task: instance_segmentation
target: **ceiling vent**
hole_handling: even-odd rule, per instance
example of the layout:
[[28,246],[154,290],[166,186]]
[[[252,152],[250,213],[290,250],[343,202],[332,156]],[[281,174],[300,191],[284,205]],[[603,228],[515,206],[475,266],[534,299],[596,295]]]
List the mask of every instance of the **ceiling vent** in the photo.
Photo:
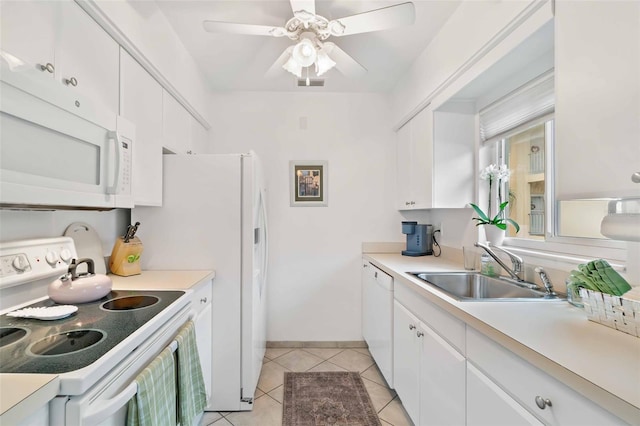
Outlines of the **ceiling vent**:
[[309,84],[307,84],[307,80],[305,79],[298,79],[297,82],[297,86],[300,87],[323,87],[324,85],[324,79],[309,79]]

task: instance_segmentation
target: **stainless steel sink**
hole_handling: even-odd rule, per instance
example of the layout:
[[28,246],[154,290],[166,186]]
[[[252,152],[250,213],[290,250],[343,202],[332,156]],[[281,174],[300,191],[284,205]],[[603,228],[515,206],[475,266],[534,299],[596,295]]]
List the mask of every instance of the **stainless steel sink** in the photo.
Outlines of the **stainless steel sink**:
[[434,286],[456,299],[462,301],[555,301],[564,299],[556,295],[549,295],[543,290],[536,289],[532,283],[521,283],[505,278],[495,278],[472,272],[432,273],[408,272],[429,284]]

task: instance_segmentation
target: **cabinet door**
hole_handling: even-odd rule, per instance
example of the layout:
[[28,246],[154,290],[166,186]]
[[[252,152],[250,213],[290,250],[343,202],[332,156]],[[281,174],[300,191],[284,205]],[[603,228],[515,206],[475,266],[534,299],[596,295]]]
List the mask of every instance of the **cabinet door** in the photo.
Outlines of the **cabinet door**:
[[433,128],[433,111],[428,107],[420,112],[401,128],[397,133],[397,209],[404,210],[422,208],[432,208],[432,202]]
[[[102,104],[111,111],[117,113],[119,109],[119,46],[91,17],[74,2],[60,2],[60,18],[58,28],[59,38],[56,48],[56,78],[71,89]],[[65,83],[73,78],[75,79],[76,85]]]
[[411,207],[416,208],[433,208],[433,202],[433,112],[428,106],[415,116],[411,121],[411,139],[412,143],[411,162],[411,177],[412,199],[416,203]]
[[482,373],[471,364],[467,364],[467,381],[466,385],[467,393],[467,417],[466,426],[495,426],[542,425],[542,423],[525,409]]
[[[55,66],[56,21],[59,3],[55,2],[23,0],[25,1],[6,1],[0,2],[0,47],[2,51],[4,61],[9,64],[11,69],[32,70],[48,78],[53,78],[54,74],[46,70],[41,70],[40,65],[50,64]],[[21,62],[13,62],[11,57],[14,57]]]
[[394,387],[400,398],[405,409],[412,420],[416,424],[420,424],[419,419],[420,409],[419,404],[420,378],[419,374],[420,360],[419,356],[421,343],[417,336],[419,320],[403,306],[394,300],[394,341],[393,345],[394,351],[393,373]]
[[161,206],[162,200],[162,86],[139,64],[122,48],[120,64],[121,93],[120,102],[120,114],[130,121],[135,124],[137,137],[133,149],[133,196],[135,205]]
[[463,425],[465,421],[465,393],[466,359],[460,353],[429,327],[421,323],[419,328],[422,347],[420,358],[420,424],[447,425]]
[[631,182],[632,173],[640,172],[640,58],[640,2],[634,1],[585,2],[575,1],[557,1],[555,22],[556,128],[555,148],[556,152],[556,195],[560,199],[611,197],[640,197],[640,184]]
[[163,90],[163,100],[162,104],[163,112],[163,146],[170,151],[177,154],[183,154],[192,149],[190,141],[191,135],[191,116],[187,110],[170,94],[165,90]]
[[396,136],[396,201],[397,209],[402,210],[411,209],[411,199],[412,195],[411,188],[411,121],[397,131]]

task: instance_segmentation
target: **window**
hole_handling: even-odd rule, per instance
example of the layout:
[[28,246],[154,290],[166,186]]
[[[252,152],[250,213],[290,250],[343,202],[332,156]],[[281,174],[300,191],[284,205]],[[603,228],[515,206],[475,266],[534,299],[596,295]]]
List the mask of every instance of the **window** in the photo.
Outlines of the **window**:
[[608,200],[574,200],[555,202],[553,191],[554,103],[553,69],[532,80],[479,111],[480,137],[482,141],[480,169],[491,163],[504,164],[511,170],[511,175],[503,190],[508,197],[507,215],[521,226],[518,233],[511,225],[507,229],[507,237],[521,240],[545,241],[571,238],[573,244],[589,244],[587,240],[602,239],[606,238],[600,233],[600,224],[608,209]]

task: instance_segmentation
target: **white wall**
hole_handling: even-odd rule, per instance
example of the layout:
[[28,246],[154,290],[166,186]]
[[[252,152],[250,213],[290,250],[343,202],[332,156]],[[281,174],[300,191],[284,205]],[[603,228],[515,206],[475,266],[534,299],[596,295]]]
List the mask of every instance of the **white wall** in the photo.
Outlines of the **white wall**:
[[[432,41],[416,60],[412,66],[398,83],[392,94],[393,126],[398,126],[409,118],[418,110],[419,106],[442,91],[451,82],[452,76],[458,76],[482,58],[493,47],[513,31],[528,30],[526,25],[519,29],[513,24],[524,21],[548,0],[511,0],[507,1],[477,0],[462,3]],[[508,45],[508,41],[502,44]]]
[[[262,159],[268,187],[268,217],[269,233],[268,312],[269,318],[268,341],[330,341],[361,340],[361,242],[366,241],[402,241],[400,215],[394,208],[395,174],[395,147],[387,98],[377,94],[277,93],[248,93],[216,94],[211,103],[213,149],[214,153],[245,152],[252,148]],[[290,207],[289,160],[328,160],[328,207]],[[306,130],[301,124],[306,119]]]

